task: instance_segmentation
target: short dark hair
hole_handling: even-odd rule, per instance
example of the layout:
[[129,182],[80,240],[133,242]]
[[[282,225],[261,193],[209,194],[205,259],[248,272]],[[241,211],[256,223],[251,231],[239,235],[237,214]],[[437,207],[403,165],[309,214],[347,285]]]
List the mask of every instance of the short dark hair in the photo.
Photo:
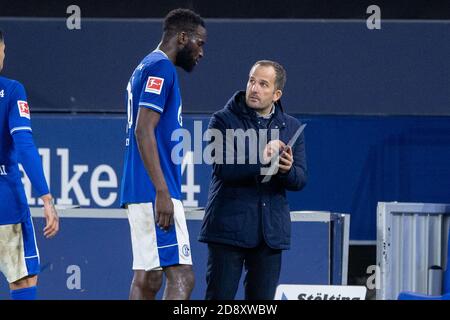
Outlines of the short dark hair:
[[0,42],[3,42],[4,38],[3,32],[0,28]]
[[194,33],[199,26],[205,27],[205,24],[202,18],[196,13],[188,9],[179,8],[171,11],[167,14],[164,20],[163,26],[163,30],[167,35],[171,36],[179,32],[185,31],[190,34]]
[[286,72],[283,66],[277,62],[269,60],[260,60],[255,63],[252,68],[256,66],[256,65],[265,66],[271,66],[274,68],[275,72],[275,89],[278,90],[283,90],[286,83],[287,75],[286,77]]

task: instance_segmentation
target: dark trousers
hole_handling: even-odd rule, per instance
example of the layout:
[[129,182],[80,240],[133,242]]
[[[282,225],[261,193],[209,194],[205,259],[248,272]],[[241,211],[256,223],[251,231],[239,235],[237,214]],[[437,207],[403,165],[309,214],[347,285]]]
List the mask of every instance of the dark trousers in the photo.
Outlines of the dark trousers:
[[244,265],[246,273],[244,282],[245,294],[245,300],[273,300],[278,282],[281,268],[281,250],[274,250],[267,246],[263,240],[262,244],[255,248],[243,248],[220,244],[208,244],[208,261],[206,278],[207,286],[205,300],[234,300],[238,287],[243,267]]

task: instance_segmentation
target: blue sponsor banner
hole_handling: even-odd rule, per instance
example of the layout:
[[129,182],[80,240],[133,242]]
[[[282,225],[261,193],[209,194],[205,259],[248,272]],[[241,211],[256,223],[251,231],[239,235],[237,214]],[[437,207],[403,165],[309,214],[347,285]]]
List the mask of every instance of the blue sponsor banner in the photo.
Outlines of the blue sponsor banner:
[[[291,210],[309,210],[351,213],[351,240],[376,240],[376,207],[378,201],[422,202],[447,203],[450,197],[450,117],[307,116],[300,118],[308,124],[305,134],[309,181],[307,185],[301,192],[289,192],[288,197]],[[77,205],[88,208],[117,208],[119,204],[119,191],[125,144],[125,116],[38,116],[33,117],[34,137],[41,153],[46,174],[51,183],[51,189],[58,203],[64,205]],[[188,153],[183,166],[183,193],[185,206],[204,207],[206,202],[211,173],[211,168],[200,159],[194,159],[194,153]],[[206,129],[209,121],[209,115],[189,115],[184,117],[184,126],[191,134],[192,152],[196,148],[195,143]],[[31,205],[37,205],[32,193],[29,199]],[[26,190],[31,190],[29,182],[25,181]]]
[[[450,197],[450,117],[387,117],[309,116],[300,118],[308,124],[305,134],[309,179],[304,191],[288,193],[291,211],[307,210],[349,213],[351,217],[351,240],[376,240],[376,205],[378,201],[422,202],[447,202]],[[38,115],[33,117],[34,138],[42,156],[45,171],[58,204],[79,205],[83,208],[103,208],[105,213],[119,206],[119,189],[122,172],[126,120],[125,116],[84,116]],[[102,219],[97,216],[90,218],[62,218],[61,232],[55,240],[46,240],[42,238],[43,218],[35,219],[37,238],[41,251],[41,297],[47,299],[127,299],[132,273],[131,269],[132,255],[128,222],[124,219]],[[284,253],[280,283],[329,284],[331,271],[334,281],[341,273],[328,263],[337,250],[329,243],[340,239],[329,232],[329,225],[325,223],[308,223],[292,222],[292,249]],[[183,170],[183,200],[186,205],[200,207],[205,205],[211,173],[211,167],[204,163],[195,164],[194,153],[188,153]],[[197,283],[193,293],[193,299],[202,299],[204,295],[207,246],[197,241],[201,220],[188,220]],[[188,115],[183,118],[184,126],[191,134],[191,151],[195,150],[194,143],[207,127],[209,115]],[[32,206],[37,205],[35,195],[29,191],[29,201]],[[6,298],[6,283],[0,284],[1,298]],[[30,190],[29,182],[24,179],[26,189]],[[243,296],[241,287],[238,298]]]

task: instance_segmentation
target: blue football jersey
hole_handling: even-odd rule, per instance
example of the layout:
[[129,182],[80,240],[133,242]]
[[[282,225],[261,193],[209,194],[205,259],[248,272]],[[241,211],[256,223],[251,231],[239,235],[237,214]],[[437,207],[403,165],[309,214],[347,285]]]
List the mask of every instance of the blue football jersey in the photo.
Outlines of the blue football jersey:
[[30,112],[27,101],[25,90],[22,84],[16,81],[0,77],[0,180],[0,225],[7,224],[14,224],[22,221],[28,216],[29,212],[27,201],[23,185],[21,181],[22,175],[19,169],[18,164],[17,153],[14,146],[13,134],[24,130],[31,131]]
[[157,49],[144,58],[134,71],[127,86],[126,99],[127,113],[126,146],[123,175],[121,185],[121,206],[128,203],[135,203],[154,202],[156,194],[154,186],[145,168],[139,152],[135,135],[135,125],[139,108],[148,108],[161,114],[155,132],[161,168],[171,196],[176,199],[181,200],[181,165],[171,160],[172,149],[178,142],[171,139],[172,133],[182,127],[182,104],[177,73],[174,65],[168,58],[165,53]]

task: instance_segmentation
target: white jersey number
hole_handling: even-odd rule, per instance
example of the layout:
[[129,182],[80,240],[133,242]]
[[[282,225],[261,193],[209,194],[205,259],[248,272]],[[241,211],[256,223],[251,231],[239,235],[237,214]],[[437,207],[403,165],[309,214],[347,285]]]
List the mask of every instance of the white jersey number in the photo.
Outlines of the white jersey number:
[[127,131],[126,146],[130,145],[129,144],[129,131],[133,124],[133,97],[131,89],[131,82],[129,82],[127,86],[127,124],[128,122],[126,133]]

